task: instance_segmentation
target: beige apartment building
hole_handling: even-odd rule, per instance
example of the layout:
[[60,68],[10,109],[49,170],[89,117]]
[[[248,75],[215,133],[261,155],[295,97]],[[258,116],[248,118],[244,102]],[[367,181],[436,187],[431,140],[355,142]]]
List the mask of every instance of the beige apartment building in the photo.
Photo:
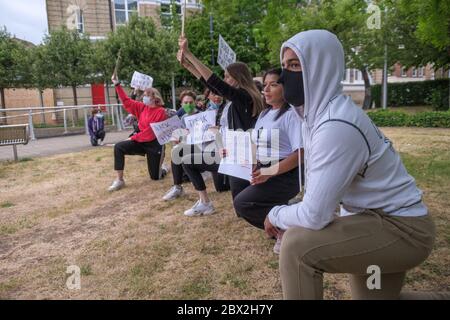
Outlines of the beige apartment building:
[[[76,29],[80,32],[89,34],[92,39],[95,40],[104,38],[108,32],[115,30],[118,26],[126,24],[133,15],[144,17],[151,17],[158,26],[169,27],[173,17],[173,11],[178,15],[174,18],[180,18],[185,1],[183,0],[46,0],[46,4],[49,32],[64,26],[70,29]],[[186,0],[186,13],[191,14],[198,11],[202,8],[200,1],[194,0]]]

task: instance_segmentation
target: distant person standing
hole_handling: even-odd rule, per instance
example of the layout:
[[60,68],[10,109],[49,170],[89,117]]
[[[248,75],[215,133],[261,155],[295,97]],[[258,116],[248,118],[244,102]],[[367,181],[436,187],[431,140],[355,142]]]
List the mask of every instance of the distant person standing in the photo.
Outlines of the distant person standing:
[[[105,137],[104,122],[104,118],[103,114],[100,113],[98,109],[94,108],[91,113],[91,117],[88,120],[88,126],[90,137],[90,139],[92,146],[96,146],[100,145],[101,146],[104,144],[103,141]],[[100,142],[97,141],[100,140]]]

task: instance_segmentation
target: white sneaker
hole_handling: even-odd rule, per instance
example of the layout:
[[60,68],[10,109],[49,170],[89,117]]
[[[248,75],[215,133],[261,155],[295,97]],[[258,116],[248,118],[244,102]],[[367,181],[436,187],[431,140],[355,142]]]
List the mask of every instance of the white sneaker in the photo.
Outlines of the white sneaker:
[[166,164],[162,164],[161,166],[160,175],[160,179],[164,178],[170,171],[170,169]]
[[110,187],[109,187],[108,191],[110,191],[110,192],[119,190],[125,186],[125,182],[122,180],[117,180],[119,179],[115,180],[114,181]]
[[104,142],[102,141],[100,141],[99,144],[99,146],[104,146]]
[[184,190],[182,186],[175,185],[163,196],[163,200],[168,201],[173,200],[184,195]]
[[165,170],[167,174],[168,173],[170,172],[170,167],[164,163],[161,165],[161,170]]
[[184,214],[186,216],[190,216],[190,217],[194,216],[209,215],[213,214],[215,211],[215,209],[212,203],[212,202],[207,203],[205,204],[201,202],[198,200],[191,209],[185,211]]
[[284,234],[284,232],[283,230],[277,238],[277,240],[273,248],[273,252],[278,255],[280,254],[281,247],[283,234]]

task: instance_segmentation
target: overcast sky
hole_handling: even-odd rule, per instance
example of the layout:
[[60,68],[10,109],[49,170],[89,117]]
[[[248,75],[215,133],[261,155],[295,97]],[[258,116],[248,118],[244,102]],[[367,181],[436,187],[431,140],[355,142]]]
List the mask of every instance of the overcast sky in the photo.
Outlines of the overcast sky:
[[44,36],[48,32],[47,27],[47,20],[45,0],[0,0],[0,27],[6,26],[7,31],[18,38],[26,40],[36,44],[40,44]]

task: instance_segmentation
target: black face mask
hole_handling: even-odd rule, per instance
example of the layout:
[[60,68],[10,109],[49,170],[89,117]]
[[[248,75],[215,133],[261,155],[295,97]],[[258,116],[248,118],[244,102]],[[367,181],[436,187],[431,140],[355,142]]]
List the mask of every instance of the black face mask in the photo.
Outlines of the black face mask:
[[295,72],[284,69],[283,70],[278,81],[278,83],[282,84],[284,89],[283,97],[288,103],[296,107],[300,106],[304,104],[304,94],[303,77],[303,73],[300,71]]

